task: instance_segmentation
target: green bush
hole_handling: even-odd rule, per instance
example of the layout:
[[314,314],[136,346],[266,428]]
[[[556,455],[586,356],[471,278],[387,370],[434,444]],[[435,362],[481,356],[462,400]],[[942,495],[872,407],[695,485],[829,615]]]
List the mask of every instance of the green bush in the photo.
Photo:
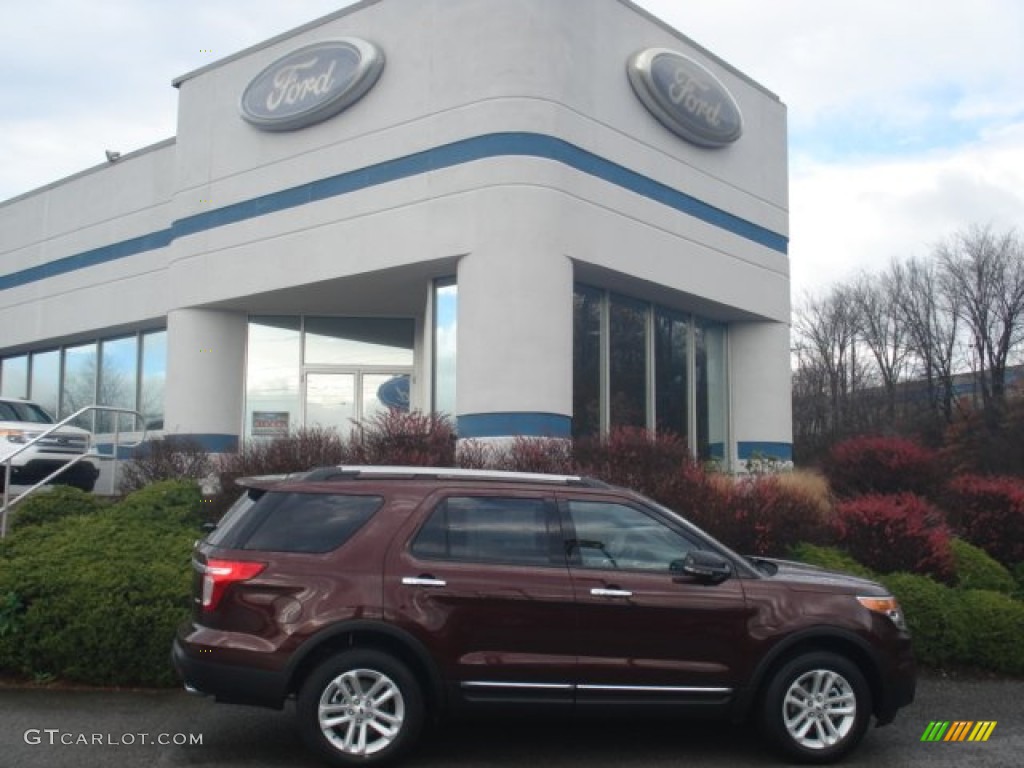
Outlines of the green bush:
[[964,613],[969,624],[970,632],[967,656],[963,659],[963,663],[997,672],[1014,675],[1024,674],[1024,642],[1020,642],[1024,634],[1024,604],[1000,592],[980,590],[965,590],[960,593]]
[[877,581],[880,577],[870,569],[862,565],[844,551],[830,547],[818,546],[804,542],[796,545],[790,550],[790,556],[795,560],[830,570],[843,572]]
[[1016,589],[1016,583],[1010,572],[981,549],[961,539],[955,538],[951,541],[954,564],[956,586],[966,589],[989,590],[1011,595]]
[[49,490],[37,492],[13,508],[10,514],[11,530],[20,530],[30,526],[49,523],[71,516],[92,515],[106,508],[108,504],[95,495],[70,486],[52,486]]
[[889,588],[899,601],[913,637],[915,655],[920,663],[927,666],[940,667],[969,663],[973,630],[960,592],[940,584],[928,577],[915,574],[898,573],[882,577],[883,583]]
[[52,523],[16,529],[3,550],[0,565],[0,595],[6,595],[4,626],[9,630],[0,635],[0,671],[37,677],[52,676],[69,681],[108,685],[169,685],[175,681],[167,656],[175,628],[188,615],[190,592],[189,552],[198,532],[195,524],[199,493],[190,483],[170,482],[154,485],[90,516],[68,515]]

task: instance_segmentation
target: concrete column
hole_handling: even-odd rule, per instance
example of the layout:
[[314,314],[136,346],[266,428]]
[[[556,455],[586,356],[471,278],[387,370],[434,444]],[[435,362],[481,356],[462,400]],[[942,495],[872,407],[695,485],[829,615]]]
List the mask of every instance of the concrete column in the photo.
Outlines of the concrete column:
[[737,457],[742,463],[755,454],[774,457],[786,461],[792,460],[792,411],[789,325],[781,323],[764,322],[760,323],[735,323],[730,325],[729,334],[732,424]]
[[567,437],[571,434],[572,398],[572,311],[573,265],[557,243],[557,215],[543,205],[544,196],[511,195],[501,215],[477,223],[479,247],[458,262],[458,332],[456,412],[460,438],[497,438],[517,435]]
[[247,319],[244,313],[196,309],[172,310],[168,316],[168,353],[165,398],[165,430],[167,434],[188,435],[213,451],[227,451],[236,449],[240,432],[244,400]]

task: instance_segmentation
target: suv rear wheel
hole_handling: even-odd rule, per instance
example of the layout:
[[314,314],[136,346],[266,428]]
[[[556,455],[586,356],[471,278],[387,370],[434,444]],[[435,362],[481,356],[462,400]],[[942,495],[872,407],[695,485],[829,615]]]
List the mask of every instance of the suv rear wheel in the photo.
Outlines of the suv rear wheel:
[[797,657],[785,664],[776,674],[768,686],[763,704],[762,723],[767,736],[789,756],[806,763],[826,763],[838,760],[857,745],[866,731],[870,718],[872,706],[870,690],[862,674],[854,664],[844,657],[829,652],[816,652]]
[[423,697],[418,683],[406,666],[389,655],[374,650],[356,649],[334,656],[315,669],[305,681],[298,696],[297,709],[301,734],[308,745],[336,766],[375,765],[395,758],[407,751],[415,742],[422,727],[424,712]]

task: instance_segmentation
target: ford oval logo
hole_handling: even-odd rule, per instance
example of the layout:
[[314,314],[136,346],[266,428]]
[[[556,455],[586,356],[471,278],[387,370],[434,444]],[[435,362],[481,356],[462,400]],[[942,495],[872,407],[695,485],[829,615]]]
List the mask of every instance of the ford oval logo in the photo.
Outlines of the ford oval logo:
[[689,58],[669,49],[653,48],[636,53],[628,62],[627,69],[630,82],[638,97],[651,113],[666,127],[689,142],[705,147],[720,147],[736,141],[742,133],[742,117],[738,106],[730,93],[706,68]]
[[252,80],[242,94],[240,108],[244,119],[258,128],[274,131],[292,130],[312,125],[336,114],[355,102],[374,85],[384,66],[384,54],[373,44],[357,38],[343,38],[310,45],[294,51],[272,63]]

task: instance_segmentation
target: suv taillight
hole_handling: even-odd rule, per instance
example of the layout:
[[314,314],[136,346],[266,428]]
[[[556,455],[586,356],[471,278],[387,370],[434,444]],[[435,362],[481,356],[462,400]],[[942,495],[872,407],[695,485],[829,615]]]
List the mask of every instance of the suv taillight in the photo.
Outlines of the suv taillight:
[[210,559],[204,564],[196,564],[202,574],[202,588],[201,605],[204,610],[215,610],[225,591],[231,584],[251,579],[264,570],[266,564],[257,562]]

